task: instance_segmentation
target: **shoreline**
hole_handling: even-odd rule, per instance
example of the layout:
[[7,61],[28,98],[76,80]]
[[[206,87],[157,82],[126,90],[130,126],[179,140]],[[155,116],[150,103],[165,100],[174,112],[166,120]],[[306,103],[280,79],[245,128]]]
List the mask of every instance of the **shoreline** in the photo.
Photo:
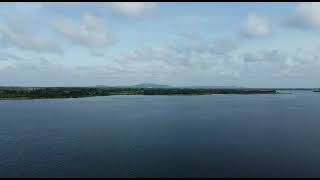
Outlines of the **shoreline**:
[[0,88],[0,100],[17,100],[40,99],[56,99],[79,98],[92,97],[107,96],[120,95],[138,95],[155,96],[159,95],[172,96],[190,96],[213,95],[217,94],[226,95],[247,95],[270,94],[280,94],[276,90],[256,89],[193,89],[176,89],[146,88],[47,88],[32,90],[28,90],[24,89],[20,90],[5,90]]
[[92,96],[74,97],[61,97],[53,98],[55,97],[45,98],[38,98],[26,97],[8,98],[0,98],[0,101],[5,101],[5,100],[9,101],[20,100],[42,100],[46,99],[50,100],[59,99],[79,99],[84,98],[99,97],[118,96],[191,96],[201,96],[220,95],[228,95],[232,96],[237,95],[245,96],[248,95],[274,95],[289,94],[293,94],[291,93],[278,93],[270,94],[272,93],[250,94],[232,93],[220,94],[222,93],[218,93],[214,94],[161,94],[153,95],[135,94],[117,94],[109,95],[101,96],[103,95]]

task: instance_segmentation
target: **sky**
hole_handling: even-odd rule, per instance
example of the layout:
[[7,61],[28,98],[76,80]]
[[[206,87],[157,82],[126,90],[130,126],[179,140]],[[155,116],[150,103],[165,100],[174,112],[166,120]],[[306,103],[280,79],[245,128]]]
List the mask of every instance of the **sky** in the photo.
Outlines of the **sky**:
[[15,3],[0,3],[0,86],[60,86],[131,85],[141,83],[154,83],[181,86],[197,85],[232,86],[263,88],[277,87],[282,88],[297,88],[301,87],[314,88],[320,87],[320,2],[292,3],[209,3],[147,2],[81,2],[31,3],[17,2]]

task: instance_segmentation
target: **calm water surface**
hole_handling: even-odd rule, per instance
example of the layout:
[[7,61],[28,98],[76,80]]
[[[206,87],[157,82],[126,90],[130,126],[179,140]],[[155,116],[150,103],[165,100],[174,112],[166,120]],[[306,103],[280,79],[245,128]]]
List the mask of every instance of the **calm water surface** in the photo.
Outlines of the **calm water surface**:
[[199,96],[117,96],[74,99],[36,100],[12,100],[0,101],[0,177],[320,177],[320,93],[304,92],[294,92],[293,94],[271,95],[221,95]]

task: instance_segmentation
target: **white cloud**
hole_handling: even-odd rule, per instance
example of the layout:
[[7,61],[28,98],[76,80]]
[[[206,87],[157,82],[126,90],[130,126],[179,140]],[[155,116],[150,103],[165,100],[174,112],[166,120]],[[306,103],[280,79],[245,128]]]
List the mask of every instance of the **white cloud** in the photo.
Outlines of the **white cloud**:
[[135,17],[143,15],[147,10],[149,10],[157,5],[159,3],[153,2],[109,2],[106,4],[109,5],[115,10],[120,13],[125,14],[123,15]]
[[[236,49],[235,42],[227,39],[210,39],[200,36],[186,35],[181,38],[170,45],[161,47],[157,47],[139,48],[133,51],[122,53],[114,57],[115,61],[118,62],[119,66],[129,71],[133,75],[150,80],[150,79],[158,82],[165,81],[170,82],[175,81],[175,83],[183,82],[188,83],[192,82],[194,79],[198,83],[201,81],[206,84],[211,84],[208,82],[219,81],[224,78],[231,80],[238,76],[238,63],[234,61],[233,53]],[[170,77],[176,77],[173,79]]]
[[89,14],[85,14],[81,22],[70,19],[60,19],[54,22],[53,25],[54,29],[61,35],[71,42],[77,45],[83,46],[91,49],[92,50],[106,47],[114,42],[114,39],[110,32],[106,30],[105,24],[102,19],[99,18],[95,16]]
[[16,2],[14,5],[13,10],[16,11],[20,13],[31,13],[38,12],[43,8],[42,3],[36,2],[27,2],[29,3],[21,2]]
[[243,69],[242,76],[244,78],[260,79],[261,80],[265,78],[265,81],[268,81],[268,79],[276,77],[275,83],[278,80],[281,87],[280,81],[288,78],[292,80],[299,78],[312,79],[318,76],[318,70],[320,67],[319,57],[317,52],[320,50],[318,48],[306,50],[299,48],[293,52],[289,53],[281,50],[261,50],[254,52],[245,53],[242,57],[245,65]]
[[252,14],[249,14],[242,28],[242,34],[247,37],[263,37],[267,36],[271,34],[271,28],[269,23],[266,19],[266,18],[258,16],[254,13],[250,13]]
[[64,5],[78,5],[82,3],[80,2],[46,2],[49,3],[60,3]]
[[108,65],[110,64],[90,65],[79,65],[75,64],[71,66],[62,63],[57,59],[48,59],[40,56],[32,57],[32,61],[27,60],[23,60],[0,63],[0,84],[7,86],[94,86],[98,84],[118,84],[119,81],[126,82],[125,84],[129,84],[132,79],[130,74],[126,74],[124,75],[121,73],[122,69],[120,69],[116,66]]
[[289,19],[288,24],[293,27],[301,28],[316,29],[320,29],[320,3],[318,2],[303,2],[305,3],[300,3],[296,9],[295,9],[294,13]]
[[252,62],[265,62],[276,63],[280,63],[286,60],[287,57],[283,54],[277,50],[262,50],[264,51],[259,51],[255,53],[246,53],[244,56],[244,61],[249,63]]
[[58,53],[58,54],[62,53],[62,50],[58,42],[58,41],[49,38],[45,36],[42,36],[37,33],[31,28],[30,23],[27,19],[22,18],[18,17],[11,17],[5,22],[7,23],[0,24],[0,40],[2,48],[4,47],[8,48],[13,47],[25,50],[33,51],[39,53]]
[[[158,2],[104,2],[104,5],[111,7],[114,11],[123,15],[131,17],[137,17],[141,16],[150,10],[158,5]],[[60,3],[64,5],[79,5],[82,3],[80,2],[57,2],[55,3]]]
[[21,57],[15,54],[6,52],[0,52],[0,61],[22,61],[27,60],[23,57]]

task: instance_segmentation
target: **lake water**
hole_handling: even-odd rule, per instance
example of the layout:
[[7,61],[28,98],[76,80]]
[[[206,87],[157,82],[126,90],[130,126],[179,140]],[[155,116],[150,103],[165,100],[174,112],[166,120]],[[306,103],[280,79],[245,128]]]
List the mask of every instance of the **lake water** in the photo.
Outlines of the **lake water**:
[[270,95],[220,95],[198,96],[117,96],[71,99],[24,100],[0,101],[0,177],[320,177],[320,93],[306,92],[296,92],[292,94]]

